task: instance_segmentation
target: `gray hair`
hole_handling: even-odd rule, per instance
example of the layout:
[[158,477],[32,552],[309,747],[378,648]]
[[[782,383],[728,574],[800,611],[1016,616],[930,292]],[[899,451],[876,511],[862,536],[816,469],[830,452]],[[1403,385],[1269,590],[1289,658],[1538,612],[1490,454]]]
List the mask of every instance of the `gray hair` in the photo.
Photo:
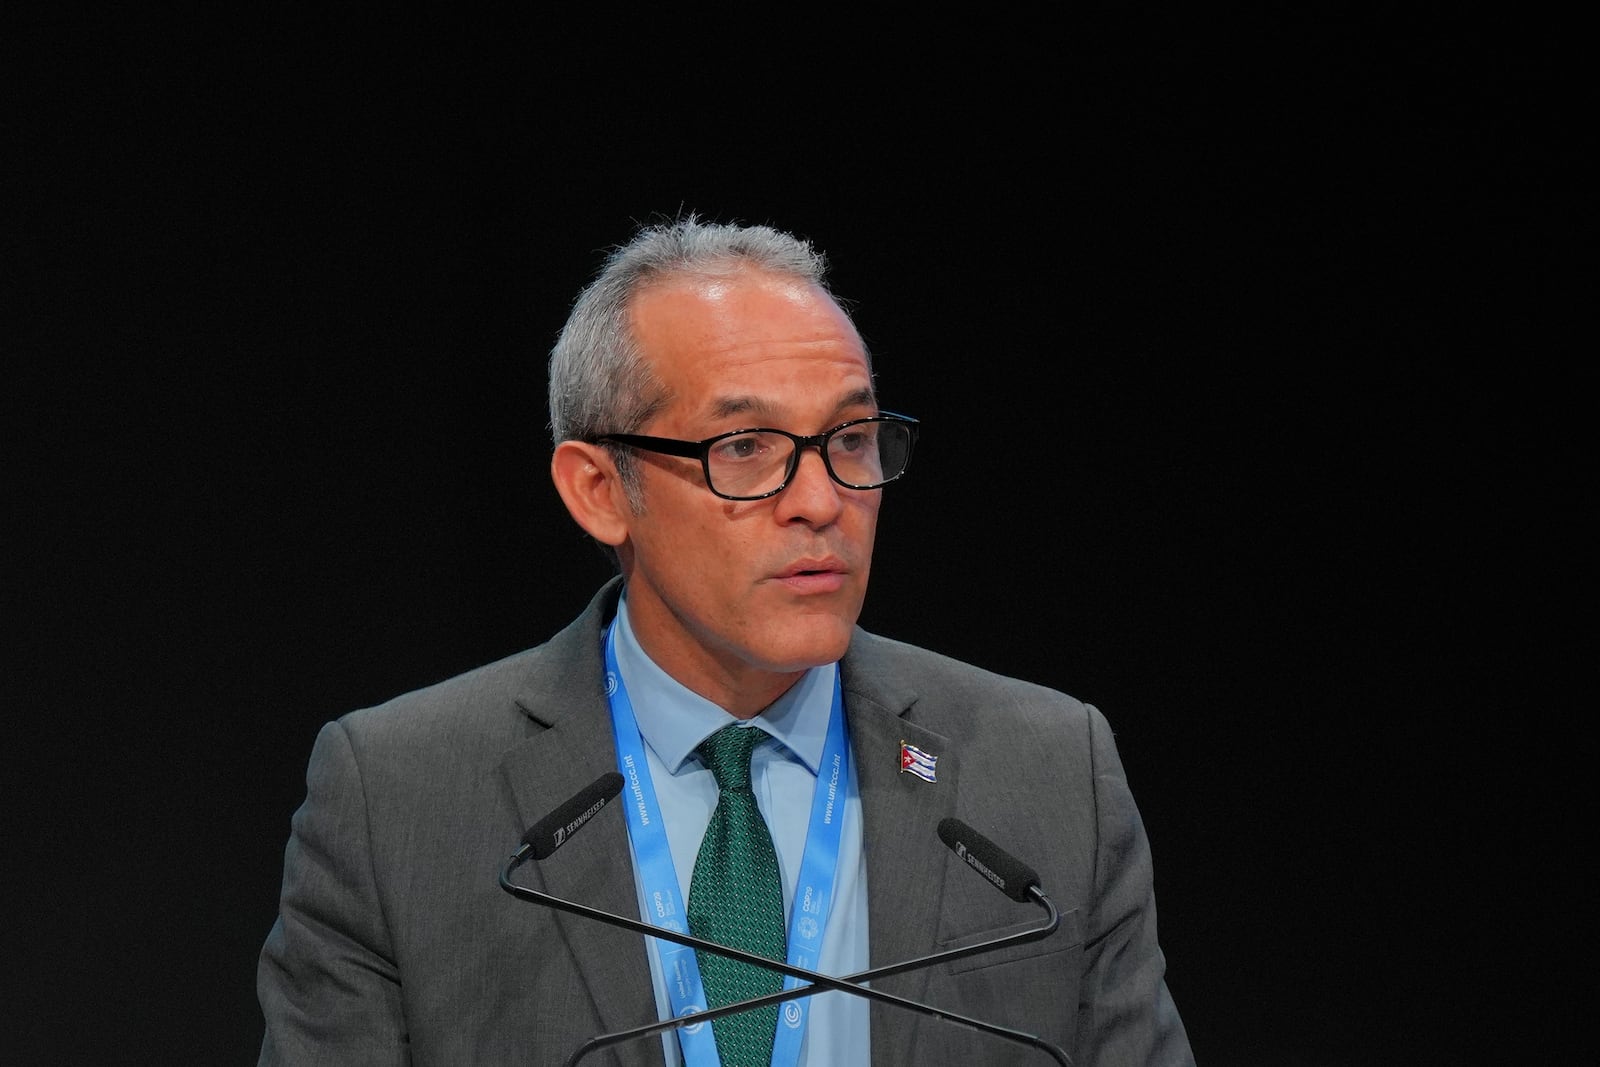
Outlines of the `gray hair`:
[[[750,268],[815,284],[843,307],[826,282],[827,259],[806,240],[767,226],[703,222],[693,212],[675,220],[642,226],[628,242],[611,250],[595,279],[579,294],[550,354],[548,381],[549,425],[553,443],[611,433],[634,432],[671,400],[641,353],[630,328],[630,308],[635,297],[652,286],[681,277],[720,277]],[[631,507],[642,510],[642,492],[637,465],[627,448],[612,449]]]

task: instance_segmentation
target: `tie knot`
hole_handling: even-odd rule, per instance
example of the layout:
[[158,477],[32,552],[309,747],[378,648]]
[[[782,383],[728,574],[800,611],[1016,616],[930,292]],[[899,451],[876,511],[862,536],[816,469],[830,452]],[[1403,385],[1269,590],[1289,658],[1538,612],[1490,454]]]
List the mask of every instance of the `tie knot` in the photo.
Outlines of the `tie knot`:
[[746,790],[751,789],[751,754],[755,745],[766,735],[757,728],[730,725],[720,729],[702,742],[697,749],[716,779],[720,792],[733,789]]

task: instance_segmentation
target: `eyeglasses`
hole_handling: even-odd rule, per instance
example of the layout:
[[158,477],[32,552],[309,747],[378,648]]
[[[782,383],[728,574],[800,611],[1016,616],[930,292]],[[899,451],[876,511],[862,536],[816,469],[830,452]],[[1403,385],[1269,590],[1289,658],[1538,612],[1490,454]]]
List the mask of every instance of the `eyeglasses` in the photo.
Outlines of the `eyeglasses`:
[[632,434],[600,434],[587,439],[592,443],[613,443],[662,454],[700,459],[709,491],[720,498],[739,501],[759,500],[780,493],[794,477],[802,448],[817,447],[830,478],[846,488],[861,490],[877,488],[901,477],[907,469],[920,424],[917,419],[886,412],[877,416],[851,420],[816,435],[802,436],[771,428],[742,429],[719,434],[698,442]]

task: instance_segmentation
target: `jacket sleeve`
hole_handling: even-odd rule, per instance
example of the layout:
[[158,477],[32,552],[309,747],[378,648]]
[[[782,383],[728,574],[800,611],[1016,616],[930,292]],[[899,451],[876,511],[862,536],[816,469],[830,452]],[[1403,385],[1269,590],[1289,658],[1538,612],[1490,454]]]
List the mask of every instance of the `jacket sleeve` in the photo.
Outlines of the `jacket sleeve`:
[[1096,825],[1094,895],[1085,936],[1085,973],[1080,986],[1078,1064],[1104,1067],[1192,1067],[1194,1061],[1185,1029],[1165,983],[1165,958],[1158,943],[1151,849],[1108,724],[1098,709],[1090,708]]
[[258,1064],[267,1065],[405,1065],[409,1060],[399,974],[373,868],[368,808],[359,763],[345,727],[334,721],[321,729],[308,764],[306,798],[293,817],[290,839],[286,848],[279,915],[266,940],[258,963],[257,988],[266,1027]]

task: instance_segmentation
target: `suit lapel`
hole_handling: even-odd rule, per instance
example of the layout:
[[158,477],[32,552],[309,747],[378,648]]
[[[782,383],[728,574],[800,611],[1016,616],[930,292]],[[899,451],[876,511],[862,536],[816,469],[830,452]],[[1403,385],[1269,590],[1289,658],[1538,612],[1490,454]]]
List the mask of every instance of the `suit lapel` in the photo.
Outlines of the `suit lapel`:
[[[546,860],[525,864],[514,876],[519,884],[605,911],[636,919],[638,912],[625,820],[619,803],[611,803],[617,812],[604,811]],[[596,1008],[604,1033],[654,1020],[655,1008],[643,935],[562,911],[552,911],[557,929]],[[614,769],[614,763],[594,760],[592,740],[571,729],[556,729],[524,742],[506,756],[501,768],[511,786],[524,827],[532,824],[606,771]],[[630,1052],[659,1051],[659,1041],[630,1042],[615,1048],[625,1063],[644,1065],[658,1060],[630,1057]],[[522,902],[529,910],[543,907],[535,902]]]
[[[519,834],[617,764],[608,708],[600,686],[603,669],[600,653],[600,628],[614,611],[616,582],[605,587],[582,616],[547,644],[548,659],[531,675],[517,701],[531,721],[532,734],[507,753],[501,764],[520,822]],[[548,951],[567,951],[607,1033],[656,1020],[656,1008],[643,935],[550,908],[563,946],[549,945]],[[527,863],[515,873],[516,883],[605,911],[636,919],[638,908],[626,823],[620,804],[615,801],[605,810],[544,861]],[[648,1067],[662,1063],[659,1037],[615,1045],[609,1051],[628,1067]],[[539,903],[520,901],[527,909],[543,909]]]
[[[943,736],[919,726],[906,715],[918,697],[910,680],[896,679],[889,663],[880,657],[877,640],[858,633],[844,666],[847,707],[863,813],[868,892],[870,957],[873,967],[895,963],[933,952],[937,944],[939,908],[946,871],[945,848],[936,835],[939,821],[957,811],[959,757]],[[920,1015],[908,1011],[874,1007],[871,1027],[874,1062],[892,1062],[907,1048]],[[908,743],[937,756],[933,783],[901,770],[902,743]],[[921,1000],[930,974],[923,969],[876,982],[874,987]]]

